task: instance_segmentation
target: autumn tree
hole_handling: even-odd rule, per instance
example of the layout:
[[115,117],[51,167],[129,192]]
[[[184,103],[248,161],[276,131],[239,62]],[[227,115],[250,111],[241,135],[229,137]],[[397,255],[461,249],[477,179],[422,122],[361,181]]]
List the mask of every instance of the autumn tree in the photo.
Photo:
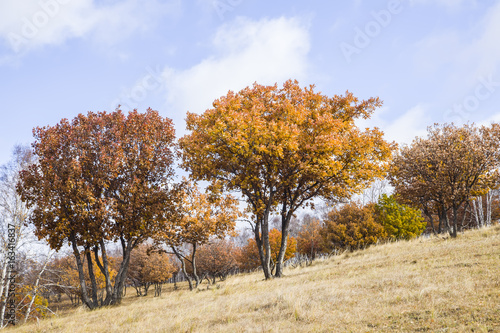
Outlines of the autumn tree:
[[380,197],[376,207],[378,221],[383,225],[388,237],[394,240],[399,239],[410,239],[418,236],[425,230],[426,224],[419,210],[403,204],[399,204],[395,199],[393,195],[389,196],[384,194]]
[[282,242],[276,264],[275,276],[281,276],[290,221],[296,211],[318,198],[336,200],[349,197],[371,183],[374,178],[383,175],[384,163],[390,156],[392,145],[384,141],[378,129],[360,129],[354,124],[357,118],[368,118],[375,108],[382,104],[378,97],[360,101],[349,92],[342,96],[329,97],[314,91],[314,86],[302,89],[296,81],[288,80],[281,88],[256,84],[237,93],[231,92],[215,101],[212,108],[200,115],[187,113],[187,129],[191,132],[179,140],[183,158],[182,167],[191,172],[194,179],[209,181],[213,191],[238,191],[243,195],[254,218],[254,235],[266,280],[271,277],[271,253],[269,241],[269,215],[277,211],[282,219]]
[[297,251],[299,254],[307,256],[310,260],[314,260],[317,255],[324,252],[323,247],[323,241],[321,233],[323,226],[321,220],[315,217],[308,215],[303,218],[301,227],[298,233],[297,240]]
[[[126,115],[119,108],[114,112],[90,112],[86,115],[80,114],[71,121],[64,119],[54,126],[38,127],[34,129],[35,141],[32,145],[38,162],[22,172],[18,190],[22,197],[34,210],[30,221],[36,226],[36,235],[41,239],[46,239],[53,249],[59,249],[65,244],[70,245],[76,260],[83,303],[91,309],[103,305],[120,304],[132,250],[166,224],[176,196],[172,186],[174,130],[170,119],[161,117],[158,112],[149,109],[143,114],[135,110]],[[114,282],[112,284],[106,242],[119,242],[122,249],[122,259]],[[105,280],[106,297],[101,303],[97,300],[98,287],[95,276],[94,261]],[[85,280],[83,255],[86,259],[90,280],[90,287]]]
[[252,271],[256,269],[262,265],[259,255],[259,251],[254,238],[249,238],[246,244],[240,247],[236,251],[236,258],[239,270],[243,272],[247,272]]
[[150,286],[154,285],[155,289],[155,296],[161,296],[161,285],[169,279],[176,270],[171,260],[169,255],[160,252],[152,252],[148,253],[149,246],[145,244],[141,244],[131,255],[130,263],[130,267],[128,271],[127,281],[135,288],[138,296],[147,296]]
[[349,202],[328,212],[324,220],[325,226],[321,231],[324,242],[324,248],[329,251],[340,250],[353,250],[362,248],[375,243],[380,240],[385,239],[387,235],[383,226],[374,219],[375,211],[374,203],[363,206],[355,202]]
[[[199,246],[206,244],[213,238],[223,239],[225,236],[233,233],[237,219],[240,215],[238,208],[238,201],[230,195],[213,195],[213,193],[202,193],[195,185],[187,181],[183,183],[183,189],[179,194],[180,202],[176,215],[172,219],[170,224],[157,232],[154,237],[156,244],[156,251],[162,251],[159,245],[164,244],[172,251],[167,253],[175,254],[181,263],[181,268],[187,279],[191,290],[197,287],[201,281],[197,271],[196,257]],[[191,276],[186,269],[186,260],[191,266],[191,271],[195,284],[193,288]],[[190,253],[186,251],[184,245],[190,245]]]
[[197,252],[196,265],[198,273],[202,276],[207,278],[211,278],[213,284],[215,284],[217,278],[223,280],[233,271],[238,267],[236,259],[236,247],[232,242],[225,239],[217,239],[199,247]]
[[[397,153],[393,161],[390,181],[398,197],[419,208],[431,219],[433,214],[438,214],[440,221],[440,230],[443,223],[451,236],[456,238],[458,225],[460,207],[474,197],[488,192],[490,188],[495,188],[498,177],[498,166],[500,159],[500,125],[482,126],[466,125],[459,127],[452,124],[445,124],[441,126],[436,124],[428,129],[427,138],[416,138],[410,145],[402,147]],[[452,216],[452,222],[450,227],[448,220],[448,211]]]

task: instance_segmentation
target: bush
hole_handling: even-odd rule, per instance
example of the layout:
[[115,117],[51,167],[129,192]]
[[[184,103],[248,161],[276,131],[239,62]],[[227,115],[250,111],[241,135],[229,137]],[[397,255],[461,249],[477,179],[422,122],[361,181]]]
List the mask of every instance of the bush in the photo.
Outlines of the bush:
[[351,202],[333,210],[328,213],[324,221],[325,225],[322,231],[323,240],[325,249],[329,251],[347,249],[352,250],[362,248],[375,243],[379,240],[387,237],[383,226],[375,221],[374,217],[375,209],[373,204],[362,206],[354,202]]
[[398,203],[392,195],[390,196],[383,194],[379,199],[377,206],[376,204],[377,217],[378,221],[383,225],[388,237],[394,240],[397,239],[410,239],[418,236],[426,229],[426,224],[420,210],[412,208],[406,205]]

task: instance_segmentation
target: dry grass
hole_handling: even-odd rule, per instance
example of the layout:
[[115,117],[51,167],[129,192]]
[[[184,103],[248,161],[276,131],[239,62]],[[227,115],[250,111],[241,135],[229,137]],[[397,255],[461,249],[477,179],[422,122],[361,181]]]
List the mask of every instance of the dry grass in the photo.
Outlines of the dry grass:
[[185,290],[165,292],[161,298],[148,298],[127,297],[122,306],[91,311],[80,308],[72,313],[19,327],[8,332],[220,332],[426,332],[500,332],[500,225],[491,228],[467,232],[454,240],[437,237],[375,246],[365,250],[343,255],[327,260],[314,262],[312,266],[286,270],[286,277],[264,282],[261,273],[234,276],[210,289],[204,285],[202,290],[191,292]]

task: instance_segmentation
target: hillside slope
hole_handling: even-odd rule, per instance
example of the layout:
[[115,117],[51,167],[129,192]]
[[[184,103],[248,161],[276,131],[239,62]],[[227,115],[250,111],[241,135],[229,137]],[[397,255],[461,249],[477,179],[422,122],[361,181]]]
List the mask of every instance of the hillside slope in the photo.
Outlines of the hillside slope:
[[285,270],[286,277],[264,282],[260,273],[235,276],[207,290],[206,284],[198,292],[180,291],[164,293],[160,298],[135,298],[119,307],[98,310],[90,312],[81,308],[63,317],[53,318],[8,330],[7,332],[250,332],[397,332],[405,331],[434,332],[500,332],[500,225],[488,229],[469,231],[454,240],[438,237],[374,246],[366,250],[346,254],[322,261],[316,261],[312,266]]

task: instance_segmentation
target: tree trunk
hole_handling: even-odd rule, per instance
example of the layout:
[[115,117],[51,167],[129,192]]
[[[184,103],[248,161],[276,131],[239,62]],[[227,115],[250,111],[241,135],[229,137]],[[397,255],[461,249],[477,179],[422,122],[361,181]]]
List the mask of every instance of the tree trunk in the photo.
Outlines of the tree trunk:
[[458,208],[455,206],[453,206],[453,216],[452,227],[450,230],[450,234],[452,238],[456,238],[457,236],[457,232]]
[[266,268],[267,272],[266,280],[272,278],[272,274],[270,269],[271,265],[271,251],[269,237],[269,220],[268,215],[266,215],[262,224],[262,238],[264,253],[265,262],[264,264]]
[[[260,260],[261,260],[261,263],[265,277],[266,280],[271,278],[272,276],[270,270],[270,256],[267,256],[263,239],[264,232],[264,228],[262,222],[263,221],[258,221],[256,224],[254,231],[256,243],[258,248]],[[270,252],[269,239],[267,236],[267,243]],[[259,229],[260,226],[262,229],[262,239],[261,237],[261,233]],[[268,237],[268,232],[267,235]]]
[[452,232],[450,228],[448,216],[448,214],[446,209],[443,205],[441,208],[441,217],[440,217],[443,221],[444,230],[442,230],[443,233],[448,232]]
[[196,256],[197,244],[195,243],[192,244],[193,250],[191,258],[191,262],[193,274],[195,281],[195,288],[197,288],[198,287],[200,283],[200,279],[197,273],[196,264]]
[[429,218],[429,222],[431,226],[433,234],[436,234],[436,230],[434,225],[434,221],[433,218],[432,213],[430,213],[427,207],[424,207],[423,211],[425,215]]
[[492,209],[491,211],[492,197],[493,195],[491,189],[486,195],[486,218],[485,220],[486,226],[490,226],[491,225]]
[[2,302],[0,318],[0,327],[4,327],[9,324],[4,324],[5,318],[5,313],[7,309],[7,304],[10,298],[9,296],[11,280],[12,280],[11,271],[12,270],[8,270],[6,278],[7,278],[5,288],[5,295],[0,295],[0,297],[4,298],[4,301]]
[[193,286],[191,278],[187,273],[186,270],[185,260],[183,256],[178,252],[176,248],[172,246],[173,247],[171,247],[174,253],[180,261],[181,263],[181,268],[183,273],[187,280],[189,285],[189,289],[192,291],[193,290]]
[[123,259],[115,279],[115,282],[112,295],[110,302],[110,305],[120,304],[123,296],[123,291],[128,270],[130,259],[130,255],[133,248],[134,248],[138,241],[137,239],[133,240],[129,240],[126,242],[122,237],[121,239],[123,255]]
[[[8,299],[8,292],[10,280],[9,276],[10,270],[7,269],[9,264],[9,261],[4,259],[2,263],[2,271],[0,283],[0,297],[1,301],[0,306],[0,327],[3,327],[4,323],[5,315],[5,311]],[[7,258],[7,254],[8,250],[6,252],[5,250],[4,258]],[[5,294],[6,294],[4,297],[4,291],[6,291]]]
[[104,240],[100,240],[101,255],[102,259],[102,265],[99,259],[98,253],[98,249],[97,245],[94,249],[94,254],[96,262],[98,266],[105,278],[105,284],[106,296],[104,300],[101,305],[109,305],[111,301],[112,295],[112,285],[110,277],[109,268],[109,262],[107,256],[107,252],[105,246]]
[[442,222],[443,220],[441,216],[441,213],[439,213],[438,216],[439,221],[438,228],[438,234],[441,234],[442,232],[442,227],[443,223]]
[[470,203],[468,200],[465,205],[463,214],[460,225],[460,230],[458,231],[463,231],[463,228],[467,214],[467,209],[470,208]]
[[484,213],[483,208],[482,199],[483,198],[479,197],[475,199],[473,199],[473,209],[477,228],[481,228],[484,224]]
[[97,294],[97,285],[95,276],[93,268],[92,256],[90,250],[87,246],[85,249],[85,255],[86,257],[89,276],[91,283],[91,294],[93,305],[95,308],[99,306]]
[[160,297],[162,292],[162,283],[155,283],[154,289],[155,287],[155,293],[154,297]]
[[89,299],[86,285],[84,272],[83,267],[83,263],[81,258],[80,253],[77,247],[75,238],[73,235],[71,241],[70,239],[72,246],[74,255],[76,260],[79,278],[81,295],[80,296],[83,303],[90,309],[94,309],[93,305],[90,299]]
[[284,203],[282,211],[282,232],[280,248],[276,264],[276,268],[275,277],[282,277],[283,273],[283,263],[286,252],[288,238],[290,221],[293,213],[291,209],[286,213],[286,206]]

